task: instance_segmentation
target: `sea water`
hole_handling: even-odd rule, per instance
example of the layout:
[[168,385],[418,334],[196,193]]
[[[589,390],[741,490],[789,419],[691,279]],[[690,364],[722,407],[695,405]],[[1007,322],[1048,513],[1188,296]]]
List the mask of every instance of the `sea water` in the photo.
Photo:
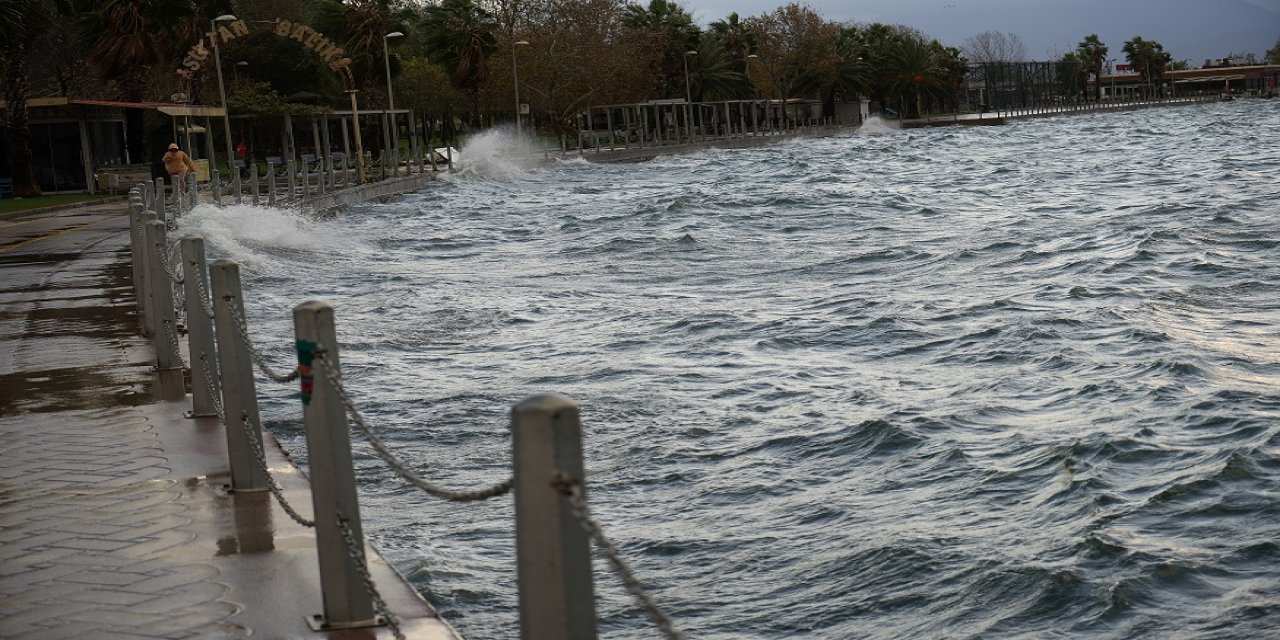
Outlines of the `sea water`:
[[[510,136],[488,135],[462,150],[466,168],[391,203],[354,205],[328,219],[247,206],[200,207],[181,224],[207,238],[211,255],[241,262],[248,316],[258,346],[281,368],[292,362],[292,306],[316,298],[334,305],[347,385],[372,425],[419,474],[454,489],[487,486],[510,475],[510,406],[535,393],[560,392],[581,403],[591,502],[595,515],[675,624],[696,638],[1260,638],[1280,625],[1280,101],[1239,102],[1011,122],[1005,126],[900,130],[879,123],[856,133],[617,165],[562,160],[527,168]],[[401,483],[356,435],[354,447],[366,533],[399,570],[469,638],[517,637],[513,512],[510,496],[474,505],[445,504]],[[603,637],[647,638],[657,634],[600,561],[595,584]],[[302,464],[307,462],[296,389],[259,381],[265,423]]]

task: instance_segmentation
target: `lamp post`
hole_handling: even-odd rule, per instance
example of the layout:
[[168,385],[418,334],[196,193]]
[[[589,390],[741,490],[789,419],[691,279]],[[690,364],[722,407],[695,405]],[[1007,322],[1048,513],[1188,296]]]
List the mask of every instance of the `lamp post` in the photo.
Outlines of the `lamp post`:
[[389,62],[388,39],[401,37],[405,35],[402,32],[394,31],[383,36],[384,44],[384,63],[386,74],[388,93],[388,107],[389,111],[394,111],[394,100],[390,73]]
[[219,92],[223,111],[225,141],[226,145],[228,167],[231,168],[234,156],[232,148],[231,131],[227,107],[223,77],[220,58],[220,49],[218,42],[217,23],[237,20],[236,16],[229,14],[223,14],[211,20],[211,29],[210,36],[213,46],[217,71]]
[[686,86],[686,101],[692,104],[689,73],[688,66],[688,60],[689,56],[695,56],[699,54],[696,50],[690,50],[685,52],[683,57]]
[[246,61],[237,61],[233,67],[233,74],[235,90],[239,92],[240,86],[239,88],[238,72],[239,68],[249,66],[249,63]]
[[685,82],[686,80],[686,126],[689,135],[689,139],[693,140],[693,125],[692,118],[693,114],[691,105],[692,103],[690,81],[688,66],[688,60],[691,55],[696,56],[698,52],[695,50],[687,50],[683,55]]
[[[1106,66],[1108,74],[1111,79],[1111,88],[1109,97],[1109,101],[1115,101],[1115,72],[1113,64],[1116,60],[1115,58],[1106,60]],[[1100,86],[1101,79],[1099,76],[1098,81]]]
[[517,135],[521,134],[521,105],[519,95],[519,89],[518,70],[516,54],[516,47],[530,45],[527,41],[521,40],[512,42],[513,85],[515,100],[515,122]]

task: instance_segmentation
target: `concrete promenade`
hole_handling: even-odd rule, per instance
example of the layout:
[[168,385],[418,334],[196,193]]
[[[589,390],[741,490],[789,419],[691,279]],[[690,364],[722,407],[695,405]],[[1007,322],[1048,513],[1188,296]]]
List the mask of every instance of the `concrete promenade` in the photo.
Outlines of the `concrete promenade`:
[[[312,632],[306,618],[322,612],[314,533],[291,520],[266,493],[228,495],[222,487],[229,479],[225,436],[217,419],[186,419],[189,402],[154,402],[153,348],[138,333],[130,275],[127,217],[123,203],[0,216],[0,637],[17,639],[70,638],[392,638],[389,628]],[[373,578],[408,638],[452,639],[458,636],[374,550],[366,547]],[[266,438],[268,463],[292,504],[310,518],[311,497],[307,481],[270,436]]]

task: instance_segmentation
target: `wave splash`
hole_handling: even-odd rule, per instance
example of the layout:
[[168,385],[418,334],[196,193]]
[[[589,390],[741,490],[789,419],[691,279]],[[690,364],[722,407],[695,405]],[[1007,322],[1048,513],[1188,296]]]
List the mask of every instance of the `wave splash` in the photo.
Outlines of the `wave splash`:
[[460,156],[454,166],[463,175],[506,181],[514,180],[525,175],[540,163],[542,153],[528,136],[517,134],[513,127],[499,127],[476,135],[467,140],[460,151]]
[[348,225],[340,224],[337,219],[322,219],[295,210],[242,204],[222,206],[203,204],[197,206],[178,220],[180,235],[198,235],[203,237],[211,254],[246,265],[264,266],[277,263],[283,258],[302,253],[324,252],[331,253],[335,247],[352,248],[353,244],[362,242]]

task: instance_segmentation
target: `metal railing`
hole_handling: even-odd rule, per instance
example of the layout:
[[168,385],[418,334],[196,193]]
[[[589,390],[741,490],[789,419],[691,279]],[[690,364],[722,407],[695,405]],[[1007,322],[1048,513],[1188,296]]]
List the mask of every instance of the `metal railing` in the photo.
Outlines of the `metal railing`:
[[[206,267],[203,239],[192,234],[171,245],[165,237],[166,226],[152,207],[164,208],[163,184],[143,183],[130,192],[135,286],[143,331],[153,338],[162,400],[185,400],[185,373],[191,374],[192,417],[216,418],[224,427],[230,470],[229,493],[269,491],[292,520],[315,531],[323,613],[307,618],[315,631],[386,625],[397,639],[406,637],[379,592],[368,569],[351,450],[351,423],[391,471],[429,496],[456,502],[476,502],[513,494],[515,505],[516,559],[522,637],[532,640],[597,637],[591,543],[665,638],[685,638],[648,593],[592,513],[587,500],[579,408],[569,397],[552,394],[534,395],[511,408],[512,474],[487,486],[452,490],[430,482],[392,450],[369,423],[342,375],[333,309],[323,302],[304,302],[293,309],[296,367],[285,372],[273,367],[253,341],[245,315],[238,264],[221,259]],[[298,383],[310,470],[312,518],[290,503],[267,463],[257,399],[255,368],[269,383]],[[188,358],[184,361],[178,334],[178,318],[185,318]],[[176,249],[181,249],[181,270],[172,267]],[[184,295],[173,295],[179,284]]]

